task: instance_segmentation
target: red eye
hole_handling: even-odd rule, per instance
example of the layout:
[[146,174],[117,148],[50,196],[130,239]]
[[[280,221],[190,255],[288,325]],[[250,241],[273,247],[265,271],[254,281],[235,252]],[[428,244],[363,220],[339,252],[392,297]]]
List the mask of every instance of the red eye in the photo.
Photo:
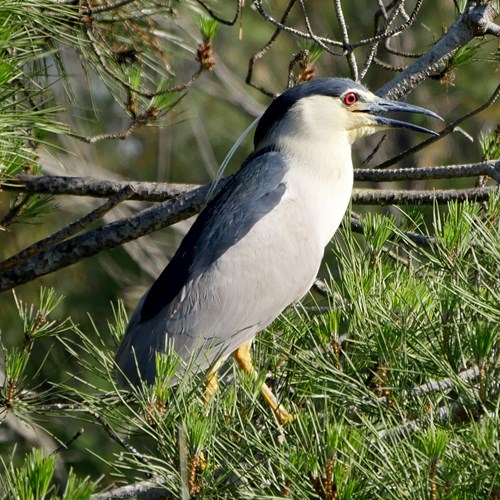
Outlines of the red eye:
[[358,100],[358,96],[357,94],[353,92],[349,92],[344,96],[343,100],[346,105],[350,106],[357,102]]

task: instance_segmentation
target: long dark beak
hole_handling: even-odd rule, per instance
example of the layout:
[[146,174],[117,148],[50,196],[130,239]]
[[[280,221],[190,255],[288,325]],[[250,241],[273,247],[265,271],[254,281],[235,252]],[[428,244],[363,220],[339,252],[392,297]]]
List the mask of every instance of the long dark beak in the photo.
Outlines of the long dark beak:
[[423,114],[444,121],[439,115],[425,108],[401,102],[380,98],[378,98],[367,106],[366,112],[375,115],[374,118],[376,125],[383,127],[398,128],[402,128],[430,134],[436,136],[440,134],[426,128],[413,124],[379,115],[384,115],[390,112],[397,112]]

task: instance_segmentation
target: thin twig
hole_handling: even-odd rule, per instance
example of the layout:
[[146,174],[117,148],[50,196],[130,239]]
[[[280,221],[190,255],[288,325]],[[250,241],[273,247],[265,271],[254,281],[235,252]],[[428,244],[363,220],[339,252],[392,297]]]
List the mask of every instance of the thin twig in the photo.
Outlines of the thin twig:
[[335,51],[330,48],[327,44],[323,42],[321,38],[316,35],[312,29],[307,11],[305,5],[304,0],[300,0],[300,4],[303,12],[304,17],[304,21],[309,35],[314,42],[320,46],[324,50],[331,55],[336,56],[342,56],[347,55],[349,51],[353,51],[350,47],[348,48],[343,46],[343,51],[341,52]]
[[84,428],[80,428],[74,435],[55,449],[51,453],[55,455],[61,453],[61,452],[66,450],[85,432]]
[[371,153],[364,159],[362,161],[360,165],[363,166],[367,164],[371,161],[385,141],[387,140],[388,136],[387,134],[384,134],[378,141],[376,145],[373,149]]
[[[350,47],[349,35],[342,7],[340,0],[334,0],[334,4],[337,17],[341,30],[343,40],[344,44],[344,49],[349,49]],[[346,58],[350,69],[351,78],[356,81],[358,80],[359,76],[357,64],[352,49],[346,54]]]
[[151,119],[147,120],[133,119],[130,123],[126,129],[120,132],[115,132],[98,134],[93,136],[83,136],[73,133],[69,133],[68,136],[75,138],[85,143],[92,144],[104,140],[123,140],[127,138],[137,129],[142,125],[147,123]]
[[89,6],[81,8],[80,12],[85,15],[90,15],[99,13],[106,12],[117,9],[124,6],[134,2],[136,0],[120,0],[112,4],[103,5],[91,7]]
[[[265,9],[261,0],[254,0],[254,5],[258,13],[266,20],[280,29],[291,33],[301,38],[313,40],[317,43],[323,45],[324,44],[344,48],[344,43],[325,37],[315,35],[314,33],[304,32],[294,28],[287,26],[273,18]],[[402,24],[398,27],[375,36],[355,42],[351,43],[349,50],[362,46],[372,44],[373,42],[380,41],[394,36],[404,31],[413,24],[414,21],[422,4],[423,0],[417,0],[417,2],[410,17]],[[347,55],[347,50],[338,55]]]
[[134,456],[137,460],[146,465],[150,465],[150,461],[143,455],[134,447],[120,437],[100,414],[94,411],[87,408],[81,407],[80,410],[96,419],[111,439],[117,443],[125,449]]
[[[287,26],[282,22],[278,21],[271,16],[265,9],[263,5],[261,0],[254,0],[253,4],[258,12],[265,20],[269,22],[275,26],[280,30],[288,32],[300,38],[309,39],[313,39],[311,34],[303,32],[294,28]],[[340,42],[336,41],[329,38],[316,36],[314,41],[325,43],[334,46],[342,47],[344,45]]]
[[201,0],[196,0],[197,2],[209,15],[211,17],[222,24],[232,26],[235,24],[239,16],[240,16],[242,4],[242,0],[236,0],[236,11],[234,16],[232,20],[226,20],[222,18],[215,14],[215,13],[206,3]]
[[[248,64],[248,68],[246,77],[245,82],[252,87],[258,90],[269,97],[274,98],[276,95],[262,87],[257,85],[252,82],[253,70],[255,62],[262,58],[269,50],[279,35],[282,29],[277,28],[267,43],[256,53],[251,57]],[[297,0],[290,0],[280,20],[281,24],[285,23],[292,8],[296,1]]]
[[[387,12],[385,10],[379,10],[375,15],[375,35],[379,35],[388,29],[392,24],[395,20],[400,10],[403,0],[396,1],[387,8],[394,8],[390,17],[387,16]],[[360,79],[364,78],[376,55],[380,41],[375,41],[370,45],[365,61],[363,69],[361,73]],[[378,31],[378,19],[377,15],[381,12],[386,13],[384,14],[385,22],[381,29]]]
[[105,418],[96,411],[84,406],[82,402],[70,402],[66,399],[60,399],[48,404],[40,405],[36,407],[37,412],[56,413],[73,411],[85,413],[97,420],[103,429],[110,438],[125,449],[134,456],[137,460],[146,465],[150,465],[150,461],[144,456],[134,447],[121,438],[112,428],[107,422]]
[[447,126],[441,131],[440,131],[438,136],[429,138],[429,139],[423,141],[415,146],[392,158],[374,167],[376,169],[384,169],[415,153],[455,131],[459,124],[492,106],[500,94],[500,84],[499,84],[489,99],[485,103],[474,110],[459,118]]

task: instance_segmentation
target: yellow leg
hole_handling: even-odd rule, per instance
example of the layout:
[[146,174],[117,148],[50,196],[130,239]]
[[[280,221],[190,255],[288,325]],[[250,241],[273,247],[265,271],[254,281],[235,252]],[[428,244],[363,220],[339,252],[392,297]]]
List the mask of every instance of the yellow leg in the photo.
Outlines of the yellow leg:
[[221,360],[212,367],[207,374],[205,382],[205,388],[203,396],[204,398],[205,404],[208,404],[211,399],[217,390],[219,385],[218,382],[218,371],[224,360]]
[[[279,402],[267,384],[263,383],[260,389],[262,394],[269,405],[276,415],[279,421],[283,424],[288,423],[293,421],[295,417],[287,412]],[[252,359],[250,351],[252,343],[252,340],[240,346],[236,351],[234,355],[237,362],[241,369],[252,376],[256,380],[258,376],[258,373],[252,363]]]

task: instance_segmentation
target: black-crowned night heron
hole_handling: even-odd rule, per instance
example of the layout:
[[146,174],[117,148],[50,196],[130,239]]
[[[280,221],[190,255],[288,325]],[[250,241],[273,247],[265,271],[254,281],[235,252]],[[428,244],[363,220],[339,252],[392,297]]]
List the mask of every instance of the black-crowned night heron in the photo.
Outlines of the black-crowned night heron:
[[[388,112],[407,112],[424,114],[439,118],[435,113],[420,107],[377,97],[362,85],[347,79],[321,78],[290,88],[274,100],[260,119],[254,137],[254,149],[237,173],[200,213],[169,264],[143,297],[131,319],[116,356],[119,384],[125,387],[140,384],[141,379],[152,385],[156,374],[155,355],[173,349],[179,356],[192,373],[208,372],[206,392],[208,396],[217,388],[216,375],[221,364],[232,352],[242,369],[257,377],[250,355],[251,344],[257,333],[267,327],[289,304],[300,299],[307,293],[316,277],[326,246],[339,226],[350,200],[353,183],[351,145],[357,139],[384,129],[395,127],[434,134],[429,130],[415,125],[381,116]],[[264,383],[262,393],[281,421],[287,421],[288,415]]]

